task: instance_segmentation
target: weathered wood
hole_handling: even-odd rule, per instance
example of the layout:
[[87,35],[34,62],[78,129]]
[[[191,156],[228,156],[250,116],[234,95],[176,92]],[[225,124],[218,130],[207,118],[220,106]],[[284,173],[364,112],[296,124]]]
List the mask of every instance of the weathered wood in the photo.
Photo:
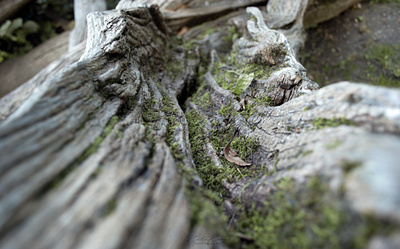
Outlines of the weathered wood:
[[75,26],[70,35],[69,44],[69,51],[76,45],[86,40],[86,36],[87,24],[86,17],[90,12],[97,11],[102,11],[106,10],[106,0],[92,0],[84,1],[74,0],[74,14]]
[[[0,64],[0,97],[4,96],[30,79],[51,63],[68,51],[68,39],[70,32],[67,31],[45,42],[23,56],[11,59]],[[26,65],[23,70],[21,70],[21,65]]]
[[49,78],[58,73],[67,66],[79,60],[80,56],[83,54],[85,47],[86,43],[82,43],[75,47],[72,51],[67,53],[62,56],[57,60],[51,63],[43,69],[36,75],[25,83],[8,94],[0,99],[0,120],[3,120],[13,112],[30,96],[33,91],[45,81]]
[[[188,232],[188,207],[183,193],[184,181],[165,142],[168,123],[166,114],[155,108],[161,106],[163,101],[170,101],[170,111],[177,110],[174,116],[179,122],[179,107],[172,94],[156,84],[158,71],[150,71],[154,66],[163,64],[163,52],[167,43],[167,35],[158,28],[164,25],[158,17],[156,9],[139,8],[134,10],[103,13],[95,13],[89,16],[89,33],[88,48],[80,61],[51,76],[35,88],[34,92],[10,115],[1,123],[1,203],[0,208],[1,248],[21,248],[27,245],[32,248],[53,248],[90,247],[98,243],[100,248],[113,248],[138,243],[144,247],[160,248],[166,245],[176,249],[185,243],[185,236],[171,237],[169,233],[184,234]],[[183,119],[176,127],[172,142],[177,140],[184,154],[190,153]],[[141,234],[137,237],[127,234],[127,231],[134,231],[142,227]],[[111,65],[106,58],[111,56],[118,59]],[[192,167],[189,158],[183,162],[184,167]],[[114,24],[113,28],[100,25],[104,23]],[[149,210],[148,203],[159,203]],[[129,219],[124,218],[124,225],[119,222],[128,214]],[[122,30],[130,31],[121,37]],[[114,221],[120,225],[118,229],[114,227]],[[124,53],[129,46],[131,54]],[[58,182],[62,181],[60,185],[52,189]],[[147,43],[144,38],[154,40]],[[180,218],[174,219],[178,212]]]
[[[81,57],[78,46],[74,58],[64,58],[44,71],[32,81],[1,100],[0,149],[0,248],[212,248],[237,248],[249,244],[264,248],[280,245],[294,247],[304,243],[313,247],[353,247],[359,240],[362,246],[393,242],[392,234],[399,234],[400,215],[398,211],[398,155],[400,127],[400,91],[351,83],[336,84],[317,91],[317,84],[309,79],[303,66],[297,60],[287,38],[279,32],[268,28],[258,8],[247,8],[248,14],[239,11],[207,25],[186,32],[182,38],[185,44],[173,43],[161,13],[156,6],[142,7],[133,1],[129,9],[93,13],[88,16],[88,38],[85,52]],[[253,164],[246,167],[230,164],[223,155],[223,149],[237,132],[237,136],[230,145],[242,160]],[[386,225],[389,219],[390,234],[375,230],[360,239],[355,232],[371,228],[366,217],[371,217],[373,224]],[[287,192],[280,192],[285,181],[293,182]],[[347,229],[348,221],[355,221],[356,229]],[[313,180],[318,179],[324,187],[315,192],[318,187]],[[280,197],[285,197],[281,206],[273,206]],[[321,216],[329,224],[319,224]]]
[[[160,9],[164,16],[166,21],[172,30],[177,32],[185,26],[193,26],[202,22],[207,18],[216,18],[223,14],[241,7],[259,5],[264,3],[267,4],[267,10],[265,15],[265,19],[270,28],[281,28],[286,25],[291,25],[292,29],[298,30],[299,26],[303,27],[303,15],[304,17],[304,27],[309,27],[325,21],[337,16],[344,11],[360,1],[361,0],[345,0],[325,1],[319,1],[289,0],[291,1],[279,0],[266,1],[258,0],[237,0],[233,1],[221,0],[191,0],[187,1],[175,0],[141,0],[137,1],[125,0],[121,0],[118,5],[117,9],[131,8],[133,6],[139,6],[155,4],[159,5]],[[302,46],[302,42],[294,46],[294,50],[297,51],[297,46]],[[286,31],[289,35],[295,32],[293,31]],[[300,33],[296,32],[298,34],[293,34],[293,39]],[[306,38],[300,38],[303,40]]]
[[[279,33],[268,29],[255,9],[249,9],[256,19],[247,23],[248,35],[237,40],[233,47],[237,49],[234,55],[224,52],[219,45],[212,46],[207,40],[214,40],[223,31],[217,30],[203,38],[199,45],[208,44],[207,50],[212,50],[211,61],[202,80],[202,85],[194,98],[189,99],[188,112],[196,114],[190,117],[196,126],[204,123],[196,137],[202,135],[195,143],[204,142],[206,146],[197,148],[193,155],[205,153],[214,166],[207,166],[207,161],[197,157],[198,172],[205,180],[205,185],[215,184],[212,179],[207,179],[210,171],[219,176],[219,168],[229,172],[221,183],[229,193],[224,200],[224,211],[228,214],[230,228],[241,221],[250,213],[256,211],[262,214],[279,215],[281,206],[269,211],[268,201],[284,194],[278,191],[280,180],[294,179],[299,192],[289,192],[287,196],[295,196],[305,191],[312,178],[320,179],[328,186],[330,198],[327,202],[346,211],[334,211],[341,215],[346,212],[341,229],[347,227],[345,220],[351,220],[360,227],[365,226],[363,215],[371,215],[380,221],[391,220],[394,227],[394,235],[399,231],[399,214],[395,205],[400,198],[396,178],[400,176],[397,166],[399,160],[397,151],[400,146],[400,91],[346,82],[340,83],[315,91],[315,85],[307,78],[305,70],[298,64],[286,39]],[[219,139],[228,142],[236,131],[243,137],[236,142],[245,143],[246,139],[259,142],[260,147],[249,157],[240,158],[252,162],[251,171],[241,167],[242,174],[237,173],[233,180],[229,174],[233,174],[231,168],[238,167],[227,163],[220,152],[222,148]],[[254,73],[251,83],[241,94],[233,94],[220,86],[226,82],[233,85],[227,87],[233,89],[240,82],[238,77],[232,79],[232,74],[227,69],[237,75]],[[365,243],[372,238],[371,247],[378,241],[380,246],[397,245],[391,237],[382,237],[378,234],[369,236]],[[333,228],[322,228],[331,230],[332,234],[343,246],[353,244]],[[287,233],[288,226],[281,224],[282,228],[275,226],[277,237],[282,233]],[[247,227],[251,232],[239,237],[245,240],[254,240],[254,231]],[[298,76],[302,75],[300,80],[285,74],[292,70],[296,71]],[[253,63],[259,66],[253,66],[254,70],[245,71],[247,63]],[[242,18],[237,15],[231,23],[240,24]],[[309,89],[307,94],[299,97],[302,88]],[[198,100],[199,96],[207,96],[205,103]],[[354,239],[358,236],[354,229],[350,236]],[[233,55],[240,63],[231,63]],[[290,203],[298,203],[295,197],[291,197]],[[265,234],[270,232],[272,226],[263,230]],[[270,102],[259,101],[270,96]],[[385,162],[385,169],[381,169],[381,161]],[[278,80],[293,79],[291,83]],[[293,217],[289,216],[286,222],[292,222]],[[239,103],[239,99],[246,103],[244,107]],[[313,205],[320,205],[316,200],[312,200]],[[200,34],[196,31],[184,35]],[[301,234],[313,231],[301,230]],[[285,245],[294,245],[282,240]],[[277,51],[288,51],[282,54]]]
[[149,5],[154,4],[159,5],[167,24],[172,30],[176,32],[180,30],[185,26],[194,26],[201,23],[210,18],[216,18],[222,15],[239,8],[265,3],[268,1],[262,0],[222,0],[200,1],[179,1],[157,0],[142,0],[133,2],[129,0],[124,0],[119,2],[117,9],[129,8],[133,6],[139,6],[145,4]]

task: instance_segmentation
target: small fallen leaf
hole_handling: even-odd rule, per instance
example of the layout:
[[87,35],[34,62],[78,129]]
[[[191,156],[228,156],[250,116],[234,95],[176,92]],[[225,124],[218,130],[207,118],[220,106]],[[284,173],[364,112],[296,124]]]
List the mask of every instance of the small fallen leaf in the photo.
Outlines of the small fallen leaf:
[[245,108],[246,104],[246,100],[244,99],[243,98],[240,102],[240,104],[243,110],[247,109]]
[[239,158],[237,153],[231,148],[230,149],[230,145],[232,141],[231,141],[225,146],[224,151],[224,155],[226,159],[230,162],[237,164],[235,165],[244,166],[251,166],[252,164],[244,161],[240,158]]
[[186,33],[189,29],[187,26],[186,26],[182,27],[182,28],[178,33],[177,35],[180,36]]

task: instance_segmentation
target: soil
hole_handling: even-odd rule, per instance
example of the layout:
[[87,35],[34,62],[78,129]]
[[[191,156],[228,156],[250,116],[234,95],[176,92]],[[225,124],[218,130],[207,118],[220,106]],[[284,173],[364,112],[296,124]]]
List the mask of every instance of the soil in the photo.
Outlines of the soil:
[[326,85],[345,80],[356,82],[360,82],[393,87],[400,87],[400,0],[382,1],[363,1],[335,18],[326,22],[320,24],[307,30],[307,40],[305,46],[300,52],[300,60],[307,70],[310,77],[322,87]]

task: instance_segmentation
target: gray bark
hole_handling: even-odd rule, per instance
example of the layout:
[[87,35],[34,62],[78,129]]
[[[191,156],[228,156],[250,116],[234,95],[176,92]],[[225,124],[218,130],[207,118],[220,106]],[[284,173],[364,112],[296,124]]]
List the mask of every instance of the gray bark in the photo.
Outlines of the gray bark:
[[[166,244],[178,249],[183,242],[185,237],[174,239],[168,233],[186,233],[188,224],[187,206],[183,193],[183,178],[177,171],[175,162],[164,141],[167,123],[164,113],[155,113],[158,119],[150,119],[152,129],[143,124],[143,110],[151,105],[160,106],[163,98],[174,98],[168,92],[162,93],[152,78],[158,72],[150,72],[150,65],[161,65],[167,37],[157,26],[162,27],[162,20],[150,13],[157,14],[155,9],[140,8],[131,11],[91,14],[90,18],[88,48],[81,60],[52,75],[34,89],[33,93],[12,114],[6,113],[7,118],[1,123],[1,186],[1,217],[2,248],[22,248],[29,244],[30,248],[52,248],[91,247],[98,242],[102,248],[113,248],[140,242],[157,249]],[[181,127],[180,138],[182,144],[188,139]],[[105,22],[116,25],[113,30],[99,24]],[[56,188],[52,190],[55,178],[63,182]],[[142,228],[136,237],[126,232],[136,230]],[[109,65],[109,56],[120,59]],[[130,30],[126,36],[120,36],[120,32],[125,29]],[[151,143],[146,137],[154,135],[155,143]],[[147,209],[149,203],[160,203],[151,209]],[[131,56],[120,49],[131,48]],[[88,157],[88,150],[98,149]],[[155,42],[139,41],[144,37]],[[113,222],[119,223],[118,228],[114,227]],[[105,138],[100,144],[98,138]],[[188,153],[188,146],[183,149]],[[183,214],[176,217],[176,212]],[[189,159],[186,164],[191,167]],[[96,228],[90,229],[93,224]]]
[[[238,223],[250,210],[264,212],[269,199],[279,194],[279,182],[286,178],[295,182],[293,196],[307,188],[310,179],[316,177],[328,185],[326,196],[335,196],[336,205],[348,208],[350,218],[371,215],[379,222],[391,220],[392,234],[371,233],[365,243],[371,248],[398,243],[400,216],[397,208],[399,201],[398,168],[400,140],[400,91],[346,82],[317,90],[318,85],[307,77],[306,69],[298,62],[287,38],[280,32],[268,28],[260,11],[256,8],[235,12],[216,21],[190,30],[184,34],[183,41],[192,41],[184,46],[173,43],[162,15],[157,6],[141,7],[137,2],[121,6],[119,10],[88,14],[88,38],[85,52],[83,45],[76,46],[69,54],[43,71],[31,81],[0,100],[0,248],[199,248],[227,248],[218,238],[227,230],[229,237],[241,240],[241,245],[260,242],[239,230]],[[257,148],[248,155],[238,154],[242,159],[253,164],[246,169],[227,162],[221,152],[221,145],[229,142],[235,133],[240,137],[233,141],[238,144],[256,140]],[[209,186],[213,178],[231,170],[248,172],[244,178],[238,173],[228,175],[218,183],[224,191],[218,192]],[[218,199],[229,219],[228,224],[215,222],[221,214],[217,208],[204,209]],[[230,26],[238,30],[239,37],[224,40]],[[209,171],[205,171],[201,160],[210,160]],[[210,27],[220,27],[205,35],[204,30]],[[300,201],[293,197],[290,203]],[[202,123],[193,124],[194,119]]]
[[87,24],[86,16],[91,12],[96,11],[102,11],[106,10],[106,4],[105,0],[88,0],[86,1],[74,0],[74,12],[75,26],[70,35],[69,44],[69,51],[75,46],[80,43],[86,40],[86,36]]

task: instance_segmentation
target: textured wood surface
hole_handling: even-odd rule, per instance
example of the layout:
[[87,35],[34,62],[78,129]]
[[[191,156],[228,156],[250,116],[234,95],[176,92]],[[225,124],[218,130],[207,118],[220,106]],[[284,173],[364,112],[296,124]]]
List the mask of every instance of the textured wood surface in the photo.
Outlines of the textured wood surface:
[[[8,248],[64,248],[114,248],[123,246],[129,248],[133,245],[150,248],[179,248],[185,241],[186,237],[180,235],[188,232],[188,207],[183,193],[184,181],[166,143],[166,129],[169,124],[164,114],[158,109],[157,118],[152,117],[144,124],[143,112],[160,106],[163,100],[175,98],[173,94],[157,86],[158,68],[153,66],[162,65],[162,57],[167,45],[167,35],[158,28],[165,24],[155,16],[157,9],[140,8],[133,10],[91,14],[90,18],[88,48],[80,62],[73,63],[59,71],[55,68],[40,84],[36,84],[32,93],[14,112],[11,106],[1,124],[1,173],[0,204],[1,248]],[[183,146],[188,137],[184,132],[185,123],[181,122],[181,128],[176,130],[174,139],[178,139],[185,153],[189,153],[189,148]],[[10,99],[18,106],[21,95]],[[177,101],[169,104],[178,110]],[[192,161],[187,161],[186,166],[191,167]]]
[[[265,210],[266,200],[278,194],[279,180],[291,178],[300,189],[307,187],[312,176],[324,180],[328,187],[326,191],[336,196],[338,205],[345,205],[352,211],[347,215],[372,215],[376,222],[391,221],[393,234],[399,233],[400,215],[397,208],[399,198],[398,179],[400,175],[398,168],[400,140],[400,91],[346,82],[319,89],[317,84],[309,79],[305,68],[298,62],[287,38],[277,31],[268,28],[258,8],[247,8],[247,14],[241,11],[185,33],[180,43],[170,38],[162,14],[156,6],[142,7],[136,5],[128,9],[92,13],[88,17],[88,37],[86,48],[79,45],[67,56],[51,65],[29,82],[0,100],[0,248],[226,248],[221,230],[226,232],[225,238],[236,238],[243,245],[260,242],[253,235],[236,232],[240,211]],[[242,159],[253,164],[246,167],[251,173],[245,176],[225,159],[221,151],[237,132],[238,138],[233,143],[251,147],[250,140],[258,146],[249,155],[237,154]],[[236,171],[220,181],[220,193],[210,187],[210,182],[220,174],[231,170]],[[372,233],[367,237],[375,242],[390,244],[393,239]],[[223,215],[228,215],[227,225],[215,222]],[[209,159],[208,172],[198,159]],[[206,27],[219,27],[210,32],[205,32]],[[296,202],[297,191],[290,203]]]
[[86,40],[87,30],[87,22],[86,17],[90,12],[97,11],[102,11],[106,10],[106,4],[105,0],[90,0],[84,1],[74,0],[74,15],[75,25],[70,35],[69,42],[69,51],[75,46],[80,43]]
[[[68,38],[71,32],[67,31],[45,42],[23,56],[11,59],[0,64],[0,97],[4,96],[21,85],[29,80],[54,61],[58,59],[68,51]],[[22,71],[21,69],[21,65],[25,65]]]

